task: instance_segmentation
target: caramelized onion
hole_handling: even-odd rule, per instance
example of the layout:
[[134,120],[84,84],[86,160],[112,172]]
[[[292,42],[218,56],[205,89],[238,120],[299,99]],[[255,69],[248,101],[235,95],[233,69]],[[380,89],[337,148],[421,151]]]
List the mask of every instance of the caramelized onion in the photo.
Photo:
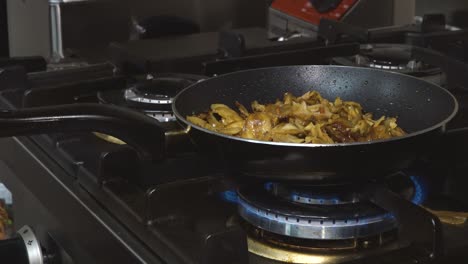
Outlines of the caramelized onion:
[[404,131],[398,126],[396,117],[382,117],[373,120],[373,113],[364,113],[362,107],[359,103],[351,101],[344,101],[337,97],[332,103],[324,98],[316,91],[310,91],[301,96],[297,97],[289,93],[284,94],[283,100],[278,100],[272,104],[262,104],[257,101],[252,102],[250,111],[239,102],[235,102],[238,112],[223,104],[212,104],[210,111],[192,116],[187,116],[187,120],[198,126],[217,132],[242,138],[269,141],[293,143],[316,143],[325,144],[359,142],[391,138],[405,135]]

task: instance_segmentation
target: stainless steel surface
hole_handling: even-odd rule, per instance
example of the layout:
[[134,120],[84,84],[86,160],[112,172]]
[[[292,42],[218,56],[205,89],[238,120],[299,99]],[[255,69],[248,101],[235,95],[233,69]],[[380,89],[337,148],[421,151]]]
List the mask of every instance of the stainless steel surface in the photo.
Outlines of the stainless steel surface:
[[60,3],[54,2],[56,1],[51,1],[50,6],[50,21],[51,43],[51,61],[55,63],[59,62],[60,60],[64,59],[63,45],[62,30],[62,26],[61,7]]
[[334,240],[341,239],[350,239],[366,237],[380,234],[396,228],[396,221],[394,217],[388,214],[380,215],[363,219],[350,217],[350,219],[326,219],[313,215],[307,215],[302,212],[297,215],[290,215],[254,207],[254,206],[241,199],[239,200],[239,213],[242,218],[251,224],[257,227],[276,234],[305,239],[330,239]]
[[405,69],[405,67],[400,65],[395,66],[383,65],[375,63],[370,63],[367,65],[371,68],[381,69],[386,70],[401,70]]
[[48,57],[50,53],[50,34],[49,11],[49,6],[46,0],[23,1],[13,0],[7,0],[8,31],[9,39],[10,56],[36,56],[38,55]]
[[[350,204],[359,202],[361,198],[359,194],[355,192],[346,190],[346,189],[340,192],[326,193],[326,194],[318,192],[316,188],[307,190],[306,188],[296,187],[290,187],[279,184],[272,184],[272,188],[268,191],[272,194],[277,197],[296,203],[315,205],[319,205],[324,206],[329,205]],[[318,189],[326,189],[322,187]]]
[[145,114],[148,116],[153,118],[159,121],[164,123],[167,122],[175,122],[176,120],[176,118],[172,112],[146,112]]
[[127,100],[140,103],[155,104],[171,104],[172,102],[172,98],[166,97],[168,98],[163,98],[161,95],[157,96],[149,94],[142,94],[130,88],[125,91],[124,95],[126,100]]
[[410,45],[398,44],[364,44],[360,46],[361,52],[355,56],[347,57],[337,57],[333,59],[333,62],[339,65],[342,65],[366,67],[399,72],[409,74],[417,74],[419,78],[420,78],[442,85],[444,84],[441,74],[444,74],[435,66],[429,65],[418,60],[411,58],[411,51],[412,47]]
[[105,0],[93,1],[64,0],[60,1],[49,0],[24,1],[8,0],[7,4],[8,12],[8,17],[10,56],[28,56],[39,55],[47,58],[51,56],[56,60],[69,56],[89,58],[93,63],[105,60],[105,50],[111,41],[121,41],[128,40],[130,24],[130,10],[124,0],[114,1]]
[[316,205],[319,204],[326,205],[345,204],[350,203],[354,203],[359,201],[359,198],[356,197],[352,199],[343,201],[333,198],[320,198],[308,197],[307,195],[297,194],[293,194],[290,198],[291,200],[296,202],[299,203],[308,204],[312,204]]
[[29,226],[24,226],[16,232],[20,235],[23,240],[25,244],[29,261],[30,264],[43,264],[44,260],[40,244],[33,231]]

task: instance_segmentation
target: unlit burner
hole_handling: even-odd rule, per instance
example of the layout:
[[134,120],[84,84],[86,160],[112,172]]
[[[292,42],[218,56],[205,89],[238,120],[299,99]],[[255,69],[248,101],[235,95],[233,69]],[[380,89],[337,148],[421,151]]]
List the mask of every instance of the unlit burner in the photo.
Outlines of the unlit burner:
[[426,64],[420,61],[415,60],[411,58],[411,45],[393,44],[367,44],[362,46],[361,44],[360,53],[351,57],[339,57],[333,59],[334,63],[341,65],[352,66],[358,66],[394,71],[405,73],[417,73],[426,72],[431,74],[435,71],[439,72],[440,70],[435,67]]
[[161,122],[172,122],[176,121],[171,108],[173,98],[183,89],[205,78],[204,76],[186,74],[166,73],[154,75],[149,74],[142,78],[133,81],[125,90],[119,90],[103,91],[98,93],[98,97],[101,103],[111,104],[131,108],[142,112],[151,117],[156,119]]

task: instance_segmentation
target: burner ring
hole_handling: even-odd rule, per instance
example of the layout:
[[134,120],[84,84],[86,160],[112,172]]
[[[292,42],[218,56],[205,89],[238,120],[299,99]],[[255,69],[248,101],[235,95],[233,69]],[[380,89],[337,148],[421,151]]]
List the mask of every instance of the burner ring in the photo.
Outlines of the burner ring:
[[363,199],[360,194],[360,186],[351,188],[348,184],[344,187],[340,186],[309,186],[305,185],[297,186],[299,185],[288,186],[278,183],[271,183],[267,190],[274,195],[282,198],[291,202],[315,205],[329,205],[350,204],[362,201]]
[[172,97],[171,97],[167,99],[161,99],[162,96],[158,96],[153,98],[153,96],[149,95],[144,95],[144,96],[138,93],[134,90],[134,89],[130,88],[124,91],[124,96],[126,100],[131,101],[136,103],[149,104],[160,104],[158,105],[171,104],[172,102]]
[[397,226],[395,217],[369,202],[329,206],[310,205],[293,203],[275,197],[264,190],[256,190],[252,188],[247,188],[238,190],[239,196],[239,213],[242,218],[252,225],[264,230],[281,235],[305,239],[332,240],[360,238],[376,235],[396,228]]

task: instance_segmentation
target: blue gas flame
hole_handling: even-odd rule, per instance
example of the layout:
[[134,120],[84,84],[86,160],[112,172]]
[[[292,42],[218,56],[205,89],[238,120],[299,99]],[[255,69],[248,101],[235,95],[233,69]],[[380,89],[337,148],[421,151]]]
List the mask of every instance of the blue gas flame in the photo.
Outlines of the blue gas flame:
[[273,182],[266,182],[264,185],[265,190],[270,191],[272,190],[273,186]]
[[420,205],[427,199],[428,193],[428,187],[426,182],[423,177],[415,176],[410,176],[411,181],[412,180],[414,187],[414,192],[413,196],[412,201],[415,204]]
[[238,196],[235,190],[228,190],[220,193],[221,199],[227,202],[236,204],[237,202],[238,204]]

